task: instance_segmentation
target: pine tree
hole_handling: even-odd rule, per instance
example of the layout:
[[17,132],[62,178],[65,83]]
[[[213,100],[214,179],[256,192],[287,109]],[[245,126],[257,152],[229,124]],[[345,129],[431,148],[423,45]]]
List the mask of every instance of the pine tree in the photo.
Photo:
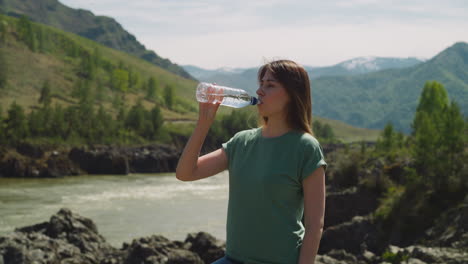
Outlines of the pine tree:
[[377,141],[377,143],[376,148],[386,152],[390,151],[394,148],[397,146],[396,140],[397,135],[391,123],[388,123],[385,127],[381,135]]
[[164,121],[161,111],[159,106],[155,105],[152,109],[150,113],[150,119],[152,127],[152,134],[150,137],[150,138],[154,138],[158,132],[159,132],[163,125]]
[[134,131],[139,135],[143,135],[145,130],[145,121],[147,120],[147,116],[146,111],[143,106],[140,100],[139,102],[131,108],[127,116],[125,123],[125,127]]
[[2,49],[0,47],[0,89],[2,89],[6,87],[8,75],[8,65],[4,54]]
[[170,109],[173,109],[175,97],[174,99],[174,89],[172,85],[167,85],[165,88],[164,93],[164,97],[166,106]]
[[5,140],[5,136],[4,121],[2,105],[0,105],[0,144],[3,144]]
[[10,106],[7,117],[5,121],[6,127],[6,133],[7,140],[14,144],[16,144],[27,137],[29,134],[28,126],[26,116],[24,112],[23,108],[14,101]]
[[419,128],[419,124],[420,120],[419,115],[423,112],[430,116],[431,120],[435,124],[438,131],[441,131],[442,127],[444,109],[446,109],[448,105],[449,101],[447,93],[443,85],[435,81],[431,82],[426,82],[421,95],[418,106],[417,106],[415,118],[413,122],[413,132],[417,131]]
[[158,84],[155,78],[153,77],[152,77],[148,80],[147,87],[146,99],[151,100],[155,100],[156,98],[158,88]]
[[453,102],[449,104],[447,93],[445,89],[440,83],[434,82],[428,82],[424,87],[413,123],[413,133],[415,141],[413,151],[418,173],[421,176],[436,189],[444,189],[448,187],[450,179],[457,176],[463,166],[464,148],[466,144],[463,133],[464,121],[457,104]]
[[129,78],[128,71],[121,69],[115,69],[112,74],[111,81],[111,85],[113,89],[119,91],[123,92],[127,92],[128,90],[128,82]]
[[457,176],[462,169],[464,165],[466,156],[464,152],[465,147],[467,142],[464,134],[465,122],[462,115],[459,107],[456,102],[452,101],[450,105],[445,112],[445,115],[442,132],[441,143],[444,157],[447,161],[443,163],[444,170],[451,176]]
[[39,99],[39,103],[42,103],[44,106],[49,105],[50,105],[52,99],[51,92],[50,84],[48,80],[46,80],[43,85],[41,89],[40,97]]
[[18,27],[18,33],[21,41],[23,41],[28,47],[31,51],[35,52],[37,49],[37,41],[35,33],[33,29],[33,25],[27,17],[23,15],[20,19],[19,18],[17,29]]
[[0,42],[4,43],[6,40],[6,36],[8,29],[8,25],[7,21],[6,21],[2,19],[0,19]]

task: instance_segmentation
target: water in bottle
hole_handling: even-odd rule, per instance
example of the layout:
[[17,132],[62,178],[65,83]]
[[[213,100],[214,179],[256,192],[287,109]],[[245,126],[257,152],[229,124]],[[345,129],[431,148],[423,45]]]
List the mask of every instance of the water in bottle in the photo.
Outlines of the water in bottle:
[[245,90],[241,89],[233,88],[202,82],[197,86],[196,97],[199,102],[205,102],[216,103],[220,102],[222,106],[223,105],[231,107],[238,108],[244,107],[250,105],[255,105],[258,103],[258,99],[254,97],[249,95]]

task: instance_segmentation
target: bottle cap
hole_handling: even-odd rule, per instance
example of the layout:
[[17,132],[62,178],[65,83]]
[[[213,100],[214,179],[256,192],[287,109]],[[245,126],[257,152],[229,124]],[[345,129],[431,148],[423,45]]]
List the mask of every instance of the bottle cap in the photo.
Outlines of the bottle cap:
[[258,99],[254,97],[252,97],[251,101],[251,105],[256,105],[258,103]]

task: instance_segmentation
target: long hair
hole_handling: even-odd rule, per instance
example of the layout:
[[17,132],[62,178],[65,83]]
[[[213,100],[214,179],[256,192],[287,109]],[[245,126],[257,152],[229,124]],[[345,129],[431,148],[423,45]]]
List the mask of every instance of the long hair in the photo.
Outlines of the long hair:
[[[271,72],[275,78],[286,90],[291,100],[286,107],[287,115],[287,123],[294,129],[314,135],[313,134],[311,126],[312,118],[312,113],[311,90],[310,81],[307,73],[302,66],[290,60],[277,60],[264,64],[258,71],[258,81],[260,82],[267,71]],[[263,122],[267,123],[268,121],[265,117]]]

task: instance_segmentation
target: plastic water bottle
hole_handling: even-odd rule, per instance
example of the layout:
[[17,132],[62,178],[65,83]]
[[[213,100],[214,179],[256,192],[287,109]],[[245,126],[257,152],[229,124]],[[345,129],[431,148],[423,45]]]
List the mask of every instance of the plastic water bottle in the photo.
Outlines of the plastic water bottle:
[[258,103],[258,99],[254,97],[249,95],[245,90],[241,89],[233,88],[202,82],[197,86],[196,97],[199,102],[209,102],[214,104],[219,102],[223,105],[231,107],[238,108],[244,107],[250,105],[255,105]]

